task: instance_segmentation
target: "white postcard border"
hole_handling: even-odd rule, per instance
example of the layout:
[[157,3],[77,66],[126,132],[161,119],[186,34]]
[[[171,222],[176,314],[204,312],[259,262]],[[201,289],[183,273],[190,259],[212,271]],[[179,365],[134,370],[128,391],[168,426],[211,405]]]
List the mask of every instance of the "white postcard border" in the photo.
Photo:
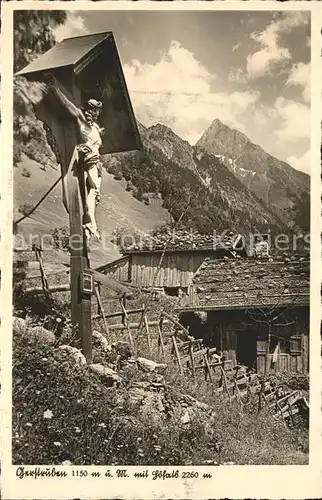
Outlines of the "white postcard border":
[[[275,2],[212,2],[178,1],[169,3],[139,2],[37,2],[32,1],[2,3],[2,114],[3,118],[1,152],[2,163],[1,174],[1,243],[2,280],[1,295],[1,381],[2,387],[1,404],[2,496],[6,499],[58,499],[84,498],[161,499],[254,498],[298,499],[320,497],[322,492],[321,487],[321,384],[320,331],[321,309],[320,289],[321,277],[321,250],[320,245],[321,223],[320,219],[321,205],[320,153],[321,135],[321,46],[322,6],[317,2],[289,2],[280,4]],[[12,354],[11,350],[12,336],[11,298],[12,262],[12,206],[13,192],[12,169],[12,126],[13,104],[12,81],[13,72],[12,15],[14,9],[29,9],[42,10],[46,9],[83,10],[247,10],[306,10],[312,12],[312,62],[311,85],[312,89],[311,120],[311,235],[311,304],[310,323],[311,329],[310,352],[311,381],[310,394],[310,462],[308,466],[260,466],[192,467],[201,473],[210,472],[213,476],[211,480],[174,480],[130,479],[83,478],[29,479],[20,480],[16,475],[17,466],[11,466],[11,376]],[[103,472],[114,467],[57,467],[56,470],[86,469],[89,475],[96,470]],[[192,470],[188,467],[159,467],[163,470]],[[127,467],[129,476],[139,467]],[[155,467],[138,468],[153,471]]]

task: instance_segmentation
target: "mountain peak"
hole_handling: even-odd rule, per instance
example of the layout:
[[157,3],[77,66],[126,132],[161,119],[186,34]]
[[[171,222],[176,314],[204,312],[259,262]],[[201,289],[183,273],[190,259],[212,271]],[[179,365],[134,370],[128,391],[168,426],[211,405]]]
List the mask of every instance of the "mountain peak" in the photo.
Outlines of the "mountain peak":
[[231,128],[216,118],[206,130],[196,144],[198,146],[213,154],[223,154],[235,160],[240,155],[251,142],[242,132]]
[[147,133],[148,129],[148,128],[143,125],[139,120],[137,120],[137,124],[138,128],[140,134],[144,134],[143,135]]
[[[179,137],[171,128],[163,124],[159,123],[156,124],[149,127],[148,126],[148,131],[154,134],[161,133],[169,135],[174,137],[178,137],[179,140]],[[181,137],[180,140],[182,140]]]
[[249,138],[242,132],[236,128],[232,128],[217,118],[215,118],[211,124],[205,132],[200,140],[200,142],[205,135],[215,135],[219,134],[222,136],[227,134],[232,137],[234,141],[239,141],[246,144],[251,142]]
[[248,137],[238,130],[232,129],[223,123],[219,119],[215,119],[204,133],[196,145],[211,154],[220,158],[225,165],[240,181],[269,207],[283,219],[296,219],[294,207],[298,205],[300,199],[307,198],[309,191],[309,180],[304,178],[290,166],[265,152],[260,146],[253,143]]
[[219,118],[215,118],[212,122],[210,126],[211,127],[227,127],[227,125],[222,122]]
[[178,145],[180,144],[189,149],[193,149],[189,142],[182,138],[178,135],[169,127],[160,123],[155,124],[157,125],[152,125],[147,129],[148,135],[150,140],[169,139],[167,140],[175,141]]

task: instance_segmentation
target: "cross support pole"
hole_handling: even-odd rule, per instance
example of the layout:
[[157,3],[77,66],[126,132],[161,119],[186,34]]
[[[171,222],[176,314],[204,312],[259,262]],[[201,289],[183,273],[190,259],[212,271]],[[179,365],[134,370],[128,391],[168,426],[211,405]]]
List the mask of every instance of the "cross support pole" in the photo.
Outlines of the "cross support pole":
[[48,125],[54,136],[60,153],[64,203],[69,215],[70,239],[70,278],[71,300],[71,321],[77,337],[75,346],[81,348],[88,364],[92,362],[92,337],[91,314],[91,295],[82,291],[81,286],[81,281],[84,271],[90,267],[87,250],[87,245],[82,223],[83,210],[82,201],[84,195],[81,190],[84,183],[80,177],[83,173],[78,170],[76,150],[78,133],[76,121],[71,118],[58,116],[54,109],[53,102],[45,98],[36,108],[37,117]]

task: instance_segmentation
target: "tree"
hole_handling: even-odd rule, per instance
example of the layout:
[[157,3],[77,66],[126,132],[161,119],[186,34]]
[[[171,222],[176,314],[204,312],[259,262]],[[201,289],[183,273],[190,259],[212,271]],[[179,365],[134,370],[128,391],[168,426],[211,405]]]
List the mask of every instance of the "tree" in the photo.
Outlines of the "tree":
[[306,231],[310,231],[310,195],[307,193],[303,192],[296,206],[295,220],[295,224],[297,224],[300,228],[305,230]]
[[[42,97],[44,88],[41,84],[29,82],[24,78],[14,77],[14,163],[16,164],[20,161],[22,153],[43,164],[55,164],[55,158],[48,144],[43,125],[35,116],[33,107]],[[18,71],[38,56],[52,47],[55,43],[54,28],[65,22],[67,16],[65,11],[45,11],[29,10],[27,11],[15,11],[14,18],[14,72]]]
[[62,226],[64,227],[56,228],[51,231],[52,240],[54,247],[55,248],[69,252],[70,250],[70,231],[68,226]]
[[22,10],[14,12],[14,70],[18,71],[28,64],[31,60],[50,49],[56,42],[53,29],[59,25],[64,24],[67,18],[66,11],[54,11]]
[[296,315],[294,312],[297,306],[297,297],[295,293],[291,304],[284,306],[283,303],[283,299],[285,290],[283,290],[274,304],[269,304],[269,297],[266,298],[261,295],[258,296],[262,305],[259,307],[246,310],[248,318],[251,320],[252,324],[262,325],[264,336],[267,339],[266,346],[264,371],[263,375],[261,389],[259,397],[259,410],[261,409],[262,403],[262,396],[265,390],[265,383],[270,370],[272,361],[276,364],[277,358],[274,362],[274,354],[271,360],[271,355],[273,351],[278,352],[281,341],[291,344],[293,338],[294,342],[294,334],[291,329],[285,330],[286,334],[282,335],[278,335],[275,333],[281,329],[295,325],[297,320]]
[[33,203],[28,202],[24,202],[26,203],[23,203],[19,206],[18,211],[23,215],[27,217],[28,216],[30,212],[32,212],[34,207]]

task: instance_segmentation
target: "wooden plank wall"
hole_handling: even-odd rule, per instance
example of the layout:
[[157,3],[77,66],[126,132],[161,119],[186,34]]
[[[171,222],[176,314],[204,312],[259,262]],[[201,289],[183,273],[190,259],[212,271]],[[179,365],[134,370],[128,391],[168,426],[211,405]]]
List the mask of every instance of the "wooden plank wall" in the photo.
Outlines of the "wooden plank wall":
[[[309,370],[309,355],[308,357],[309,349],[309,340],[308,333],[303,332],[301,340],[302,346],[302,351],[300,355],[279,353],[278,359],[276,365],[276,372],[290,372],[307,373]],[[265,369],[265,361],[267,341],[259,340],[257,343],[257,371],[260,373],[264,373]],[[269,358],[272,359],[273,354],[269,354]]]
[[119,265],[115,267],[113,274],[114,279],[121,282],[126,282],[128,281],[129,273],[129,262],[127,259],[126,261],[120,262],[120,264]]
[[[227,350],[229,359],[236,363],[237,335],[247,335],[247,332],[240,331],[240,323],[242,320],[242,312],[218,312],[208,313],[208,323],[211,330],[211,345],[216,346],[220,351]],[[278,372],[288,372],[307,373],[309,370],[309,332],[308,317],[303,313],[298,315],[295,327],[292,332],[293,335],[301,338],[301,348],[298,353],[291,350],[290,354],[280,353],[278,359],[275,370]],[[267,345],[267,341],[262,333],[261,335],[258,329],[257,334],[257,371],[264,374],[265,368],[265,362]],[[280,328],[274,332],[280,336],[283,336],[282,330],[286,332],[285,328]],[[272,359],[273,354],[269,354],[269,358]],[[290,334],[289,328],[288,333]]]
[[[192,281],[193,277],[205,258],[205,254],[195,253],[188,254],[186,253],[169,253],[164,256],[155,284],[158,287],[189,287]],[[154,277],[159,266],[161,254],[157,253],[132,255],[131,278],[132,283],[138,285],[145,287],[150,287],[153,285]]]
[[116,265],[111,266],[107,269],[101,272],[112,277],[117,281],[122,282],[128,282],[129,280],[129,259],[123,260],[114,264]]
[[[301,356],[295,356],[288,354],[279,354],[278,359],[276,365],[275,371],[279,373],[288,372],[295,372],[302,373],[303,371],[302,360]],[[265,373],[265,354],[258,354],[257,359],[257,373]],[[270,363],[274,354],[270,354],[269,357]]]

